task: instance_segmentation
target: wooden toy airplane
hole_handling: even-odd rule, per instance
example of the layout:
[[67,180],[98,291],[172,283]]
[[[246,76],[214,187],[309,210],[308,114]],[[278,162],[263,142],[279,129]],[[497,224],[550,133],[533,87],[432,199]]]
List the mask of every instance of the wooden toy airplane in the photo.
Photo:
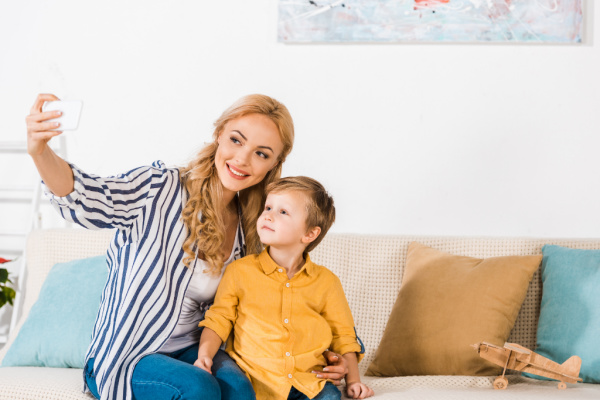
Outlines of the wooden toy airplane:
[[495,389],[505,389],[508,385],[508,381],[505,377],[506,370],[509,369],[526,372],[560,381],[558,385],[558,389],[565,389],[567,386],[565,382],[574,383],[583,381],[579,376],[581,365],[581,358],[577,356],[572,356],[562,364],[554,362],[522,346],[512,343],[505,343],[503,347],[498,346],[485,342],[472,345],[482,358],[500,366],[505,367],[501,377],[496,378],[493,385]]

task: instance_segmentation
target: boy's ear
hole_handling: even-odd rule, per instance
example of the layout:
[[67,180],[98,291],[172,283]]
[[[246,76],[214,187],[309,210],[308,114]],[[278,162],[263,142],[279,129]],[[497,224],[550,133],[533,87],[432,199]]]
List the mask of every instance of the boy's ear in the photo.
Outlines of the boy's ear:
[[302,239],[302,243],[307,244],[307,245],[315,240],[319,236],[321,232],[321,228],[317,226],[310,228],[303,237]]

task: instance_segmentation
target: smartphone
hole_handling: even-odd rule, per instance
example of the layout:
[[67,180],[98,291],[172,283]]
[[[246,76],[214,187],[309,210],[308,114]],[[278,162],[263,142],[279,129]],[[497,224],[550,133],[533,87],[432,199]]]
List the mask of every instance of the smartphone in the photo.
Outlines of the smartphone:
[[83,103],[81,100],[64,100],[62,101],[55,101],[45,102],[42,108],[42,112],[55,111],[60,111],[63,113],[60,117],[46,121],[47,122],[59,122],[61,125],[57,128],[52,130],[59,131],[76,130],[78,126]]

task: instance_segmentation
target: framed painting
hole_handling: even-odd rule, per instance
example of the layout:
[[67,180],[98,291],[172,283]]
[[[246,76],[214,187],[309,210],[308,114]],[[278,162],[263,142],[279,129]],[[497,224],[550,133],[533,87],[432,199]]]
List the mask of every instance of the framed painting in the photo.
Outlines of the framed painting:
[[336,1],[310,0],[279,0],[278,41],[291,43],[316,42],[514,42],[539,43],[581,43],[583,28],[583,0],[340,0]]

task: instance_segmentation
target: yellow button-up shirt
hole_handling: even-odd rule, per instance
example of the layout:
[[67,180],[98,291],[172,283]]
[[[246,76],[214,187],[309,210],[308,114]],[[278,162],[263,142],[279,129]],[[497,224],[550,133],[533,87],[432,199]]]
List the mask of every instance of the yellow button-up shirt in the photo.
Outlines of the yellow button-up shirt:
[[[234,262],[228,266],[218,288],[214,303],[198,326],[211,328],[225,342],[233,328],[233,340],[229,341],[226,350],[250,378],[258,399],[287,399],[292,386],[312,399],[323,389],[326,381],[318,378],[311,371],[320,369],[327,364],[322,354],[327,348],[339,353],[362,352],[355,333],[353,318],[339,279],[330,270],[311,262],[307,254],[304,267],[290,280],[285,269],[277,265],[265,249],[261,254],[248,256]],[[363,354],[357,354],[359,361]]]

